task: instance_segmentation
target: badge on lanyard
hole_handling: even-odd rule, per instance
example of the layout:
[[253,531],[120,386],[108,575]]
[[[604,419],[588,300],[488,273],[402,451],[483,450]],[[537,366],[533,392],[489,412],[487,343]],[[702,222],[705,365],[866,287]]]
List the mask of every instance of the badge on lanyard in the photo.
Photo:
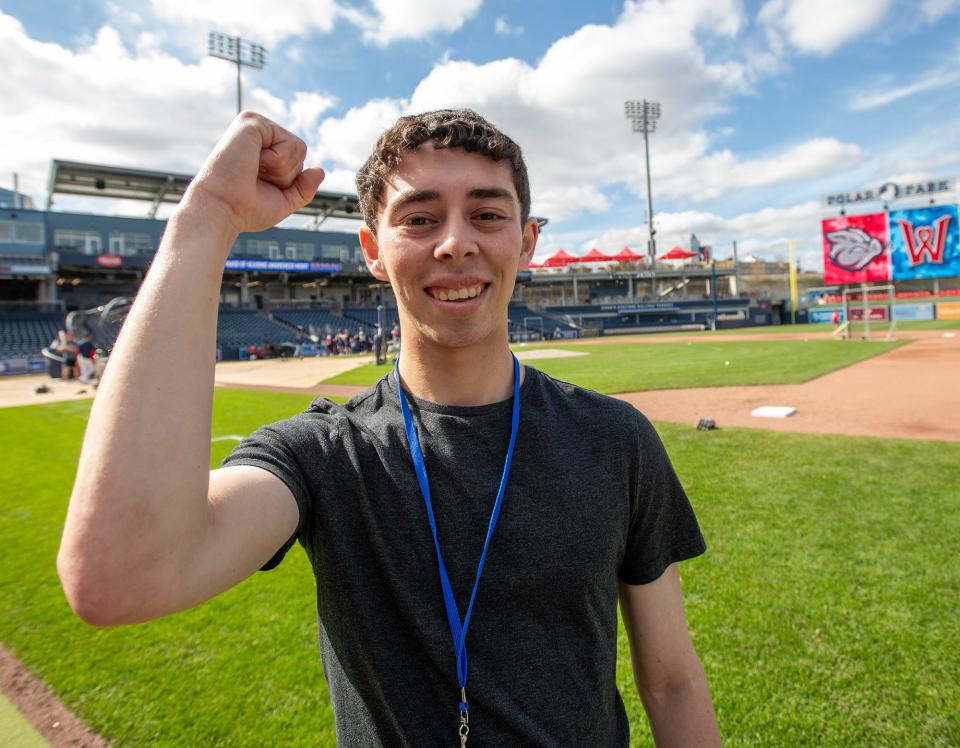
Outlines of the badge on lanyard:
[[462,622],[442,557],[431,499],[424,457],[410,410],[399,379],[399,356],[395,364],[394,375],[409,448],[414,468],[424,501],[428,520],[435,545],[439,576],[456,659],[457,677],[460,693],[458,708],[460,720],[458,732],[462,748],[466,744],[469,727],[469,706],[466,696],[467,666],[466,636],[488,550],[500,512],[509,475],[519,425],[520,405],[520,367],[516,356],[512,356],[514,374],[511,433],[498,493],[491,513],[487,532],[466,614]]

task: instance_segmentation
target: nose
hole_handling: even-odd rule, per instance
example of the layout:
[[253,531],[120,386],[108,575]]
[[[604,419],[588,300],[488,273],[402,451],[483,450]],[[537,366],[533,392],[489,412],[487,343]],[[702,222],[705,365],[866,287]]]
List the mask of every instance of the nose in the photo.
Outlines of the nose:
[[449,216],[444,225],[444,232],[434,250],[434,257],[439,260],[460,259],[477,254],[479,250],[476,234],[470,221],[461,216]]

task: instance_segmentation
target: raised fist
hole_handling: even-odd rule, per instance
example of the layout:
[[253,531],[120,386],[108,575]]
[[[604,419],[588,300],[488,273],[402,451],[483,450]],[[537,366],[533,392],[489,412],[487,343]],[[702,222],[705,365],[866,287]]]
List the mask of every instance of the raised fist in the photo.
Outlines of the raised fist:
[[242,112],[236,116],[229,128],[219,141],[188,189],[181,206],[185,211],[196,207],[202,211],[205,220],[223,220],[235,231],[260,231],[275,225],[311,201],[324,176],[321,168],[302,168],[307,150],[303,141],[267,118],[252,112]]

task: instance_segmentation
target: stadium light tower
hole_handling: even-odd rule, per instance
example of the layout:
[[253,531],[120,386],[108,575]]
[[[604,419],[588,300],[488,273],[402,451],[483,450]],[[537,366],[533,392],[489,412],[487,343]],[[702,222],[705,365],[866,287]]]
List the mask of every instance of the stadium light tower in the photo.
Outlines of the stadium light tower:
[[261,70],[265,66],[266,62],[267,51],[262,45],[218,32],[210,32],[208,36],[208,55],[236,63],[237,73],[237,109],[238,115],[242,109],[241,74],[241,67],[246,66]]
[[660,103],[645,100],[639,101],[625,101],[625,116],[632,121],[632,128],[634,132],[642,132],[644,136],[646,165],[647,199],[648,227],[649,233],[648,248],[653,276],[651,285],[656,296],[656,274],[655,265],[656,253],[655,230],[653,226],[653,215],[650,168],[649,134],[655,132],[657,121],[660,117]]

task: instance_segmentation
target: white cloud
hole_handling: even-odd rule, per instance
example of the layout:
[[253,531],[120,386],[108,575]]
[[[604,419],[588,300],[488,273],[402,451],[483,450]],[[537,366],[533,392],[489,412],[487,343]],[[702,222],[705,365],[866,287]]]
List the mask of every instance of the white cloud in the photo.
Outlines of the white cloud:
[[802,52],[827,56],[839,47],[869,31],[881,21],[892,5],[892,0],[858,0],[854,2],[837,2],[833,0],[769,0],[759,12],[758,19],[776,39],[776,34],[783,34],[795,48]]
[[383,46],[400,39],[422,39],[438,32],[452,32],[457,30],[479,10],[483,0],[371,0],[373,14],[353,8],[341,8],[340,12],[343,17],[355,24],[363,31],[365,41]]
[[524,31],[523,25],[511,26],[506,19],[502,17],[498,17],[495,22],[494,29],[496,34],[507,36],[518,36],[523,35]]
[[110,17],[116,21],[120,21],[129,26],[139,26],[143,25],[143,19],[140,14],[116,2],[107,2],[105,5]]
[[351,109],[342,117],[326,119],[320,126],[315,143],[307,143],[311,146],[309,157],[311,163],[325,166],[333,165],[355,171],[360,167],[370,154],[380,134],[395,121],[403,112],[407,103],[403,100],[379,99],[367,102],[363,106]]
[[716,197],[729,190],[763,186],[801,180],[808,180],[855,166],[864,159],[864,153],[857,145],[844,143],[832,138],[818,138],[809,140],[767,157],[754,159],[740,159],[728,149],[716,153],[708,154],[702,151],[703,142],[695,138],[690,154],[696,162],[696,180],[691,180],[689,172],[674,168],[658,176],[658,168],[653,168],[658,194],[679,197],[686,195],[698,200]]
[[[785,208],[770,208],[726,218],[715,213],[696,211],[663,212],[656,214],[658,255],[676,244],[687,247],[691,233],[696,234],[701,243],[713,247],[715,256],[721,258],[732,255],[732,242],[737,239],[739,257],[750,253],[774,259],[785,259],[789,240],[796,240],[800,248],[816,248],[819,239],[821,207],[819,202],[812,201]],[[584,250],[594,246],[606,252],[614,252],[627,245],[644,254],[648,236],[646,225],[610,230],[584,240],[580,248]]]
[[312,137],[318,125],[319,119],[324,112],[336,105],[337,101],[335,97],[313,92],[299,92],[295,93],[294,100],[290,105],[290,120],[288,125],[293,132],[306,137]]
[[917,80],[912,83],[893,88],[885,86],[869,91],[856,94],[852,99],[849,105],[850,110],[859,111],[873,109],[916,94],[950,86],[960,81],[960,70],[949,68],[938,68],[927,72]]
[[339,11],[335,0],[287,0],[272,3],[267,7],[262,3],[243,0],[151,0],[154,15],[163,20],[188,26],[205,34],[209,30],[215,30],[225,33],[242,35],[264,45],[271,45],[291,36],[298,36],[311,31],[331,32]]
[[924,0],[921,4],[921,15],[927,22],[933,22],[938,20],[951,12],[960,8],[960,0]]
[[[4,137],[0,142],[0,164],[20,174],[24,191],[43,201],[50,160],[56,158],[192,173],[197,170],[235,113],[233,70],[211,58],[202,58],[198,64],[187,64],[162,52],[153,37],[141,35],[137,41],[137,53],[126,48],[117,31],[105,25],[88,46],[73,51],[56,44],[31,40],[18,20],[0,13],[0,100],[4,101]],[[316,127],[325,98],[319,94],[301,94],[290,105],[260,88],[245,88],[243,100],[287,127]]]
[[572,216],[586,212],[591,213],[604,213],[610,209],[610,201],[597,187],[591,184],[558,187],[547,186],[535,193],[532,209],[533,214],[546,216],[555,221],[561,221]]
[[558,222],[585,213],[605,213],[611,205],[604,192],[611,184],[624,183],[638,196],[646,195],[642,139],[632,132],[623,112],[623,100],[644,97],[661,101],[663,114],[654,142],[653,168],[656,195],[703,200],[734,190],[806,179],[856,164],[864,157],[859,147],[830,138],[813,139],[758,157],[745,159],[729,150],[711,151],[712,138],[703,130],[704,120],[728,106],[729,99],[750,89],[751,71],[735,60],[713,65],[705,59],[695,33],[736,34],[743,21],[738,2],[628,2],[616,25],[589,25],[554,43],[535,67],[519,59],[500,59],[483,65],[461,60],[440,61],[407,98],[373,102],[323,122],[315,148],[325,162],[356,170],[367,156],[378,133],[400,114],[447,107],[471,107],[483,113],[523,146],[531,174],[534,211]]

